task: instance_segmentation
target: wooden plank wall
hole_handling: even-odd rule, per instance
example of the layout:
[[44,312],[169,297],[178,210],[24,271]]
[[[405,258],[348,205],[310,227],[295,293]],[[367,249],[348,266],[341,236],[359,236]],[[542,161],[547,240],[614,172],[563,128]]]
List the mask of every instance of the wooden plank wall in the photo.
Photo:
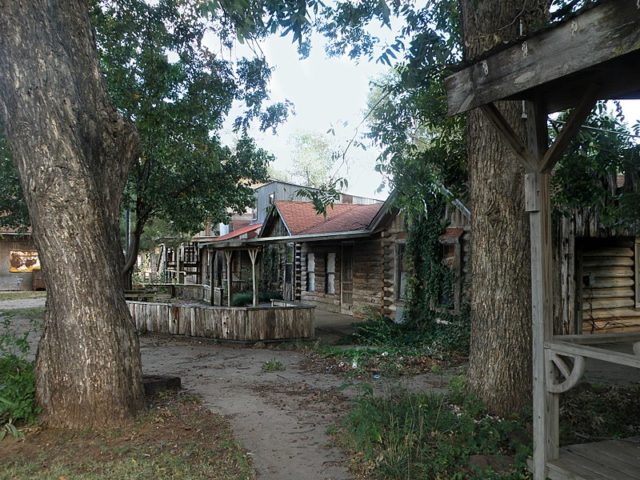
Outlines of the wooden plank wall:
[[127,302],[134,322],[139,333],[156,333],[211,338],[222,340],[246,342],[300,339],[309,339],[314,337],[314,309],[309,307],[228,308],[224,307],[209,307],[190,305],[174,305],[166,303],[134,302]]

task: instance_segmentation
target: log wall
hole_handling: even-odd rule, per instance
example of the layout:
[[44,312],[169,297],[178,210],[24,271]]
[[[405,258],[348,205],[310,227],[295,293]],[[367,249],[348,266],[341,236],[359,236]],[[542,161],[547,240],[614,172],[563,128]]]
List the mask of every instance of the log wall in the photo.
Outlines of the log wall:
[[[341,242],[314,243],[304,243],[300,245],[299,291],[301,300],[305,303],[312,304],[325,311],[362,317],[370,308],[381,313],[383,304],[383,260],[382,241],[380,237],[375,237],[371,239],[359,239],[354,242],[344,244],[351,246],[352,256],[352,294],[350,303],[345,301],[342,294],[343,283],[342,278],[343,256],[344,250]],[[330,253],[336,254],[334,277],[335,293],[328,293],[326,286],[326,257]],[[307,282],[307,256],[310,252],[315,255],[315,291],[308,291]]]
[[595,333],[604,332],[611,333],[619,331],[640,331],[640,309],[636,308],[635,265],[634,240],[619,240],[611,245],[593,246],[585,246],[581,249],[580,262],[580,275],[577,281],[581,283],[579,288],[581,304],[578,313],[581,317],[581,324],[583,333]]
[[302,339],[310,339],[314,337],[314,308],[309,306],[249,307],[211,307],[195,305],[175,305],[167,303],[133,302],[129,301],[128,305],[133,320],[139,333],[157,333],[209,338],[228,341],[248,342]]

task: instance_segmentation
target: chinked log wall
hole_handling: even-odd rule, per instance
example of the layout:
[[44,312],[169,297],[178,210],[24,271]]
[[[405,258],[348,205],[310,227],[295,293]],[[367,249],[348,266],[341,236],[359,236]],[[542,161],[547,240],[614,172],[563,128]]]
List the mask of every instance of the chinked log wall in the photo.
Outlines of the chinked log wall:
[[636,284],[640,272],[634,238],[636,233],[620,229],[615,230],[603,227],[597,216],[588,211],[577,210],[571,216],[558,221],[557,241],[554,254],[556,263],[556,275],[554,289],[554,320],[556,333],[607,333],[640,331],[640,303],[637,294]]
[[270,341],[314,338],[314,318],[313,307],[307,306],[243,308],[239,307],[213,307],[190,305],[174,305],[165,303],[136,302],[132,301],[127,303],[139,334],[148,332],[210,338],[229,341],[247,342]]

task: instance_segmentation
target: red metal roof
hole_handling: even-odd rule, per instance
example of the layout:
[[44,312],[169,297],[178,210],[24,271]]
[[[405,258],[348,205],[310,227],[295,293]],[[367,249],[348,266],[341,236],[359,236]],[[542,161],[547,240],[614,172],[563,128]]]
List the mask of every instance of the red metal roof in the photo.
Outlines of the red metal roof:
[[211,241],[216,242],[228,240],[236,238],[246,234],[248,236],[245,238],[252,238],[256,236],[258,230],[263,224],[250,224],[237,229],[227,234],[220,236],[216,237]]
[[356,204],[336,204],[327,208],[326,218],[316,212],[312,202],[280,201],[276,201],[275,205],[282,218],[292,235],[307,234],[333,233],[362,230],[368,226],[383,205],[383,203],[378,203],[366,205]]

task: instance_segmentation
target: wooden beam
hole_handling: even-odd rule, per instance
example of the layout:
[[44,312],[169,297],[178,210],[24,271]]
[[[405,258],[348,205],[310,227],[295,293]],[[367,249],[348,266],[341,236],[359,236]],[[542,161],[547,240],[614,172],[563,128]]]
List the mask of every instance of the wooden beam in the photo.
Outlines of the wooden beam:
[[518,158],[524,166],[527,171],[534,171],[536,168],[536,163],[527,152],[527,149],[509,123],[498,109],[493,102],[480,107],[482,111],[500,134],[503,139],[509,144]]
[[257,289],[256,268],[256,261],[258,253],[258,248],[250,248],[248,251],[250,258],[252,266],[252,281],[253,303],[254,307],[258,305],[258,293]]
[[620,365],[636,368],[640,368],[640,359],[637,355],[610,350],[591,346],[559,341],[545,342],[545,348],[557,353],[564,355],[581,356]]
[[569,117],[567,122],[558,135],[554,142],[544,155],[541,162],[540,171],[549,173],[563,154],[571,141],[575,136],[590,113],[598,100],[598,92],[600,88],[598,85],[590,85],[586,90],[578,106],[574,109]]
[[231,289],[232,283],[231,272],[232,258],[233,250],[225,250],[224,253],[226,261],[227,279],[227,306],[230,307],[231,305]]
[[[535,172],[525,174],[525,209],[529,213],[530,227],[531,271],[533,405],[533,470],[534,480],[545,480],[547,476],[547,464],[559,456],[559,396],[549,391],[548,385],[552,384],[553,373],[544,351],[544,343],[552,339],[553,331],[552,292],[552,242],[551,237],[550,174]],[[541,104],[529,102],[525,105],[527,114],[527,137],[528,157],[536,159],[541,159],[548,146],[546,112]]]
[[[491,102],[511,98],[531,98],[528,94],[535,88],[557,81],[563,82],[572,80],[569,76],[577,77],[589,69],[594,70],[601,64],[640,52],[640,15],[636,0],[621,0],[603,3],[561,24],[533,35],[466,68],[448,77],[445,82],[448,93],[449,115],[461,113]],[[638,84],[632,85],[633,79],[612,78],[610,71],[594,73],[609,75],[608,80],[617,84],[616,91],[638,90]],[[631,64],[629,58],[622,63]]]

